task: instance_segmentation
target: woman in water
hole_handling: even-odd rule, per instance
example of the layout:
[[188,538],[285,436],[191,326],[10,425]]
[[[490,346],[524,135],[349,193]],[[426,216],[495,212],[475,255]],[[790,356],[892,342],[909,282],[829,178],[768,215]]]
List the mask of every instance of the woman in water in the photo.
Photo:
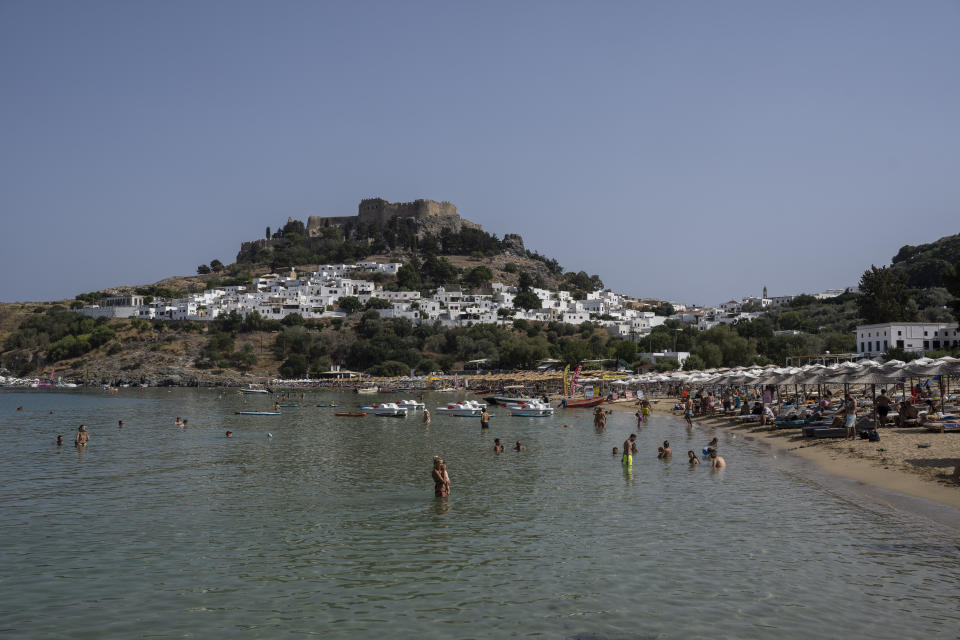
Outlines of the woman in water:
[[448,480],[445,479],[445,474],[446,472],[442,460],[436,455],[433,460],[433,467],[431,476],[435,484],[435,497],[443,497],[447,495],[448,489]]
[[695,466],[700,464],[700,461],[692,449],[688,451],[689,465]]
[[80,447],[86,446],[90,438],[90,433],[85,430],[85,425],[81,424],[75,437],[75,446]]

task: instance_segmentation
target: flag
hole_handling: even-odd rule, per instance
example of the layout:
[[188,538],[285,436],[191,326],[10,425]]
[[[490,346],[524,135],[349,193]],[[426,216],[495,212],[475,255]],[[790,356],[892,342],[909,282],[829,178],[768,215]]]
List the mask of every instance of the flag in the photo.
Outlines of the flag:
[[582,364],[578,364],[574,371],[571,383],[570,392],[571,396],[575,395],[578,381],[580,373],[582,369]]
[[569,364],[564,367],[562,379],[563,385],[563,395],[566,396],[568,395],[568,376],[570,367]]

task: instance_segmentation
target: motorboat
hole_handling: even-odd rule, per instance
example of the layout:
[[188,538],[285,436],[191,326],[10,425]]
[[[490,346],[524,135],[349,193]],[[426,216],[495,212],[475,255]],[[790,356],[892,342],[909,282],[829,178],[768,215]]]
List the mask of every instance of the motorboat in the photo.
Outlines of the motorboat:
[[379,392],[379,387],[373,386],[371,387],[367,387],[359,388],[355,389],[355,393],[362,394],[375,394]]
[[487,408],[486,404],[472,400],[466,400],[455,403],[452,403],[444,407],[437,407],[436,410],[437,413],[459,416],[480,416],[483,411]]
[[506,408],[510,411],[510,416],[527,417],[533,417],[552,416],[554,412],[554,408],[548,403],[538,400],[528,400],[523,402],[506,404]]
[[240,390],[240,394],[267,394],[270,392],[266,389],[249,387],[248,388],[244,388]]
[[404,407],[400,407],[397,403],[383,403],[381,404],[373,405],[371,409],[374,414],[380,416],[402,417],[406,417],[408,413],[408,409]]
[[483,398],[490,404],[506,406],[512,404],[516,404],[533,401],[535,398],[516,396],[496,395]]
[[406,408],[412,411],[421,410],[425,409],[425,403],[409,399],[398,401],[397,405],[403,408]]

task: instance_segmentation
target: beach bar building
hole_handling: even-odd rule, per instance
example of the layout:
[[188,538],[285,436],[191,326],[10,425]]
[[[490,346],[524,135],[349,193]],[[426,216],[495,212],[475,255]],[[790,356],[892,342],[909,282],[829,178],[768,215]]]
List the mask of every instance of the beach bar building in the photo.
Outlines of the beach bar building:
[[880,355],[892,348],[902,349],[909,352],[927,352],[960,346],[960,331],[958,331],[958,323],[938,323],[898,322],[858,326],[856,330],[857,340],[857,354],[869,356]]

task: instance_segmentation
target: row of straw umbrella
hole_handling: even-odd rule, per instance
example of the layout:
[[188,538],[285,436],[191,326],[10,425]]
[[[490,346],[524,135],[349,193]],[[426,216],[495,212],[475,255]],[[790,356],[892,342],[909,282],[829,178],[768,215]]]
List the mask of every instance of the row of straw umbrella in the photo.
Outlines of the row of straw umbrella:
[[876,385],[903,385],[916,379],[939,377],[941,409],[949,392],[950,377],[960,375],[960,359],[948,356],[939,358],[919,358],[908,363],[898,360],[883,361],[865,359],[858,362],[846,362],[827,365],[814,364],[801,367],[742,367],[692,372],[676,372],[644,374],[621,381],[626,384],[642,384],[661,383],[704,387],[761,386],[772,385],[776,388],[778,404],[782,407],[781,388],[794,387],[795,396],[799,397],[801,387],[805,395],[807,385],[816,385],[822,395],[824,385],[843,385],[845,393],[849,391],[849,384],[862,384],[871,388],[871,396],[876,399]]

